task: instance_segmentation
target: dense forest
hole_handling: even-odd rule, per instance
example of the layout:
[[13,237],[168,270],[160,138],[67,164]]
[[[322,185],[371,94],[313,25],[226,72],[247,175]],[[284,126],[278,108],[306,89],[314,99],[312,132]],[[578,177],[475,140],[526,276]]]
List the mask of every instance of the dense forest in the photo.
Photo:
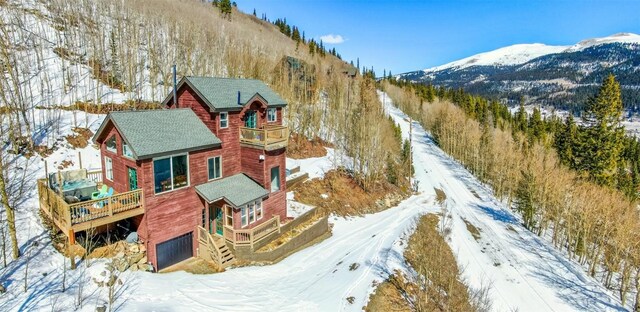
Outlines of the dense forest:
[[[524,225],[533,232],[550,239],[557,248],[566,252],[570,258],[582,263],[590,274],[600,279],[606,287],[617,290],[624,305],[632,283],[636,289],[640,287],[640,242],[636,239],[640,233],[640,214],[638,208],[638,162],[640,157],[637,140],[625,136],[620,124],[622,105],[618,83],[613,76],[608,76],[587,104],[583,120],[578,125],[570,116],[565,122],[557,118],[543,119],[537,109],[529,116],[522,107],[513,116],[504,105],[468,94],[460,89],[450,89],[387,79],[381,80],[381,86],[391,97],[396,105],[419,122],[432,133],[434,139],[441,148],[460,162],[481,180],[492,187],[497,197],[504,200],[521,214]],[[640,307],[640,297],[636,295],[636,309]]]

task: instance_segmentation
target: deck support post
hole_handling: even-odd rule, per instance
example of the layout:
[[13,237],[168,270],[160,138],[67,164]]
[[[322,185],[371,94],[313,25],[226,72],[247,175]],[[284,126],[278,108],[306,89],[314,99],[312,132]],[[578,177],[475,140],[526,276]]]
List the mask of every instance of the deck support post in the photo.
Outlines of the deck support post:
[[68,238],[69,238],[69,242],[70,246],[75,244],[75,233],[73,229],[69,229]]

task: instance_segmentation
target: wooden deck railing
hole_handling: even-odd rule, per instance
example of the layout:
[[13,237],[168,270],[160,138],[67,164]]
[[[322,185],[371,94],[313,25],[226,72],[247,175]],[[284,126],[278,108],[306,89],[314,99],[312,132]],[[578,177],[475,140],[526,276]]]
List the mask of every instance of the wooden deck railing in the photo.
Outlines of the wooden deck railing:
[[240,129],[240,139],[241,143],[247,144],[262,148],[266,150],[273,150],[287,146],[289,133],[288,128],[284,126],[270,126],[262,129],[258,129],[242,127]]
[[57,226],[64,230],[72,229],[74,225],[103,218],[110,217],[138,208],[143,208],[143,194],[141,189],[113,195],[113,196],[70,204],[64,201],[63,197],[52,189],[48,187],[46,179],[41,179],[37,181],[40,206],[43,211],[48,214]]
[[234,247],[241,246],[251,246],[253,249],[253,245],[274,232],[280,232],[280,220],[278,216],[274,216],[273,218],[251,229],[234,229],[228,226],[224,226],[223,235],[228,242],[232,243]]
[[214,261],[216,263],[221,267],[222,265],[222,255],[218,247],[212,237],[206,229],[200,226],[197,226],[198,240],[200,248],[199,250],[200,256],[208,260]]
[[96,184],[101,184],[102,182],[102,171],[100,170],[96,170],[92,171],[87,171],[87,179],[91,181],[98,183]]

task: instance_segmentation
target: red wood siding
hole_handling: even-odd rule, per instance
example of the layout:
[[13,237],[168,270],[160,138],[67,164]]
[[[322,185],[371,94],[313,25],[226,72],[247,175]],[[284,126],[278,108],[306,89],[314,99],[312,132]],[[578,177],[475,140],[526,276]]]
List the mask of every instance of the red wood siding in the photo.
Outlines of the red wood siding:
[[[129,185],[127,167],[133,168],[139,171],[139,164],[134,160],[122,155],[122,145],[123,141],[121,136],[110,121],[104,130],[107,135],[103,135],[103,141],[97,141],[100,143],[101,161],[102,168],[106,168],[104,156],[108,157],[112,160],[113,174],[113,181],[106,179],[106,171],[103,169],[103,182],[110,187],[112,187],[116,193],[120,193],[129,191]],[[116,153],[107,150],[106,147],[105,141],[113,135],[116,135]]]
[[[189,177],[189,186],[178,189],[157,194],[155,192],[153,173],[153,163],[151,159],[143,161],[145,205],[146,209],[145,214],[148,246],[147,247],[149,261],[155,266],[157,264],[156,245],[174,237],[193,231],[197,225],[202,225],[202,210],[205,206],[204,200],[195,192],[194,187],[208,181],[207,159],[212,157],[219,156],[223,150],[217,148],[192,152],[188,155]],[[197,246],[194,236],[194,256]]]
[[260,159],[261,156],[264,156],[264,151],[261,149],[251,147],[247,147],[243,146],[241,149],[241,171],[261,185],[265,187],[265,161]]

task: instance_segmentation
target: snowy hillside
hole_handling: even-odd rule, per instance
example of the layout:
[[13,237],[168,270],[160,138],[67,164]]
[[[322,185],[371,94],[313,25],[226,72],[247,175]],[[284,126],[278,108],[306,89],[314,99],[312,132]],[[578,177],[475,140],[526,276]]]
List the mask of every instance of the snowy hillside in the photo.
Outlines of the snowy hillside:
[[619,33],[607,37],[588,39],[571,46],[552,46],[539,43],[527,44],[517,44],[478,54],[442,65],[430,68],[424,70],[425,73],[435,72],[447,69],[461,69],[473,66],[495,66],[516,65],[523,64],[536,58],[549,54],[580,51],[594,46],[611,43],[623,43],[640,44],[640,35],[629,33]]
[[[428,133],[414,122],[412,136],[414,144],[413,154],[419,193],[390,209],[375,214],[345,218],[331,217],[333,235],[325,241],[296,253],[274,265],[232,268],[220,274],[197,275],[181,272],[158,274],[143,272],[127,272],[120,276],[124,283],[115,302],[121,311],[190,311],[194,309],[224,311],[361,311],[376,283],[384,280],[394,269],[407,270],[402,254],[417,218],[427,212],[439,213],[440,209],[435,203],[435,188],[441,188],[447,195],[447,204],[451,209],[452,231],[450,244],[460,266],[464,268],[464,275],[472,287],[479,287],[484,283],[492,284],[491,297],[496,311],[622,311],[618,300],[582,271],[579,265],[568,260],[547,243],[522,227],[518,218],[492,196],[492,192],[480,183],[466,170],[437,147]],[[1,311],[70,310],[92,311],[106,301],[106,289],[99,287],[92,279],[102,279],[105,261],[98,261],[88,268],[81,262],[78,269],[67,272],[67,290],[61,293],[64,258],[54,250],[36,215],[37,199],[32,195],[25,205],[31,211],[18,224],[20,241],[26,242],[24,250],[31,249],[27,257],[22,257],[0,272],[9,292],[0,297]],[[403,138],[409,138],[409,124],[405,115],[386,98],[385,111],[401,126]],[[296,162],[305,172],[323,172],[332,161],[330,155],[323,159]],[[75,151],[64,148],[46,160],[51,163],[74,155]],[[24,272],[27,258],[31,263],[28,280],[30,288],[23,292]],[[97,152],[90,146],[82,154],[88,159],[96,158]],[[30,174],[42,176],[42,166],[30,166]],[[96,127],[101,117],[91,115],[91,128]],[[480,233],[477,238],[472,235],[467,224],[473,225]],[[78,293],[83,293],[83,307],[77,305]],[[69,123],[70,114],[63,119]],[[346,300],[353,296],[353,304]],[[358,265],[356,269],[350,268],[354,263]]]
[[535,58],[545,55],[555,53],[560,53],[568,48],[567,46],[551,46],[538,43],[532,44],[518,44],[501,48],[491,51],[478,54],[439,66],[423,70],[426,73],[435,72],[447,69],[461,69],[473,66],[493,66],[516,65],[525,63]]

